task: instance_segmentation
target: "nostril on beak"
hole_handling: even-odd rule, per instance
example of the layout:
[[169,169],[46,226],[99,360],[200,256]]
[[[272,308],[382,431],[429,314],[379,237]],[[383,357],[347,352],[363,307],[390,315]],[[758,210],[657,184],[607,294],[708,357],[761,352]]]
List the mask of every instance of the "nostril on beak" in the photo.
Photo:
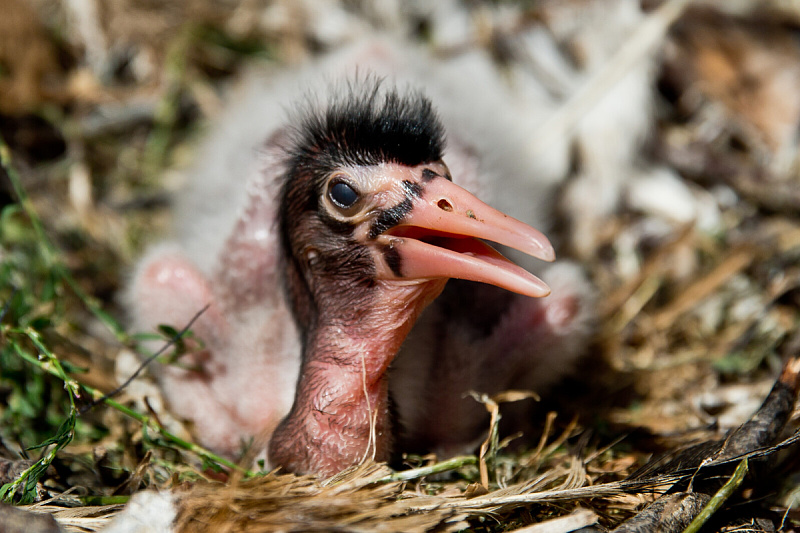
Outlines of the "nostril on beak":
[[453,211],[453,207],[451,203],[446,199],[440,199],[437,204],[438,207],[444,211],[449,212]]

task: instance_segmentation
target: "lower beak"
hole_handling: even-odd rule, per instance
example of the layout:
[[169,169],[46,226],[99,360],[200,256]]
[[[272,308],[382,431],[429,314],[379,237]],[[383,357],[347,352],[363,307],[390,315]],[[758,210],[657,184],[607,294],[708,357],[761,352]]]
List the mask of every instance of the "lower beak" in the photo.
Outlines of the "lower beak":
[[554,261],[555,253],[547,238],[539,231],[489,206],[464,189],[443,178],[436,178],[424,184],[422,194],[415,199],[411,210],[401,222],[375,239],[395,258],[390,264],[379,263],[378,274],[379,279],[418,280],[444,278],[455,278],[487,283],[518,293],[534,297],[548,296],[550,288],[541,280],[507,259],[480,239],[484,239],[513,248],[545,261]]

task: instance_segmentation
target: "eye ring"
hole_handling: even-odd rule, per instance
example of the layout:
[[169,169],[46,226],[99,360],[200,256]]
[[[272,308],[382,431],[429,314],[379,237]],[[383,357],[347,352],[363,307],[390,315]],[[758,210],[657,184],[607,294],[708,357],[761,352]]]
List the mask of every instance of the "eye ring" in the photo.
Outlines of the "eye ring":
[[347,181],[340,177],[335,177],[329,181],[327,191],[327,196],[333,206],[337,208],[343,215],[354,215],[360,206],[362,197],[356,188]]

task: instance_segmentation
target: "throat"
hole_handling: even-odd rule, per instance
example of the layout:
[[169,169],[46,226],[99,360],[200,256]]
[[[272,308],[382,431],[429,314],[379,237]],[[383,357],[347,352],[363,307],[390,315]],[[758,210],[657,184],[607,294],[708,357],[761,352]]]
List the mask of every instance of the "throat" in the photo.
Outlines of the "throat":
[[387,299],[387,304],[374,303],[365,310],[352,309],[319,317],[316,327],[308,331],[297,390],[291,411],[274,432],[269,447],[270,462],[289,471],[300,473],[316,473],[327,477],[365,460],[387,461],[390,457],[392,428],[389,413],[388,386],[388,369],[419,313],[440,292],[443,285],[438,284],[423,292],[417,286],[412,298],[408,297],[409,287]]

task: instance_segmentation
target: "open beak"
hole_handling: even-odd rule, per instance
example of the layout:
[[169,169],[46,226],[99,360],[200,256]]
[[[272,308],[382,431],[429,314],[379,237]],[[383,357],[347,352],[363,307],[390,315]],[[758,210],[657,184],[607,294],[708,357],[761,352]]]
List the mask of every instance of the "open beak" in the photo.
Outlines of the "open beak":
[[548,296],[550,289],[543,281],[507,259],[481,239],[505,245],[546,261],[554,261],[555,255],[552,245],[541,232],[489,206],[464,189],[441,176],[422,184],[422,193],[414,198],[412,208],[402,221],[375,239],[394,260],[378,267],[379,279],[411,280],[445,278],[455,278],[487,283],[518,293],[534,297]]

